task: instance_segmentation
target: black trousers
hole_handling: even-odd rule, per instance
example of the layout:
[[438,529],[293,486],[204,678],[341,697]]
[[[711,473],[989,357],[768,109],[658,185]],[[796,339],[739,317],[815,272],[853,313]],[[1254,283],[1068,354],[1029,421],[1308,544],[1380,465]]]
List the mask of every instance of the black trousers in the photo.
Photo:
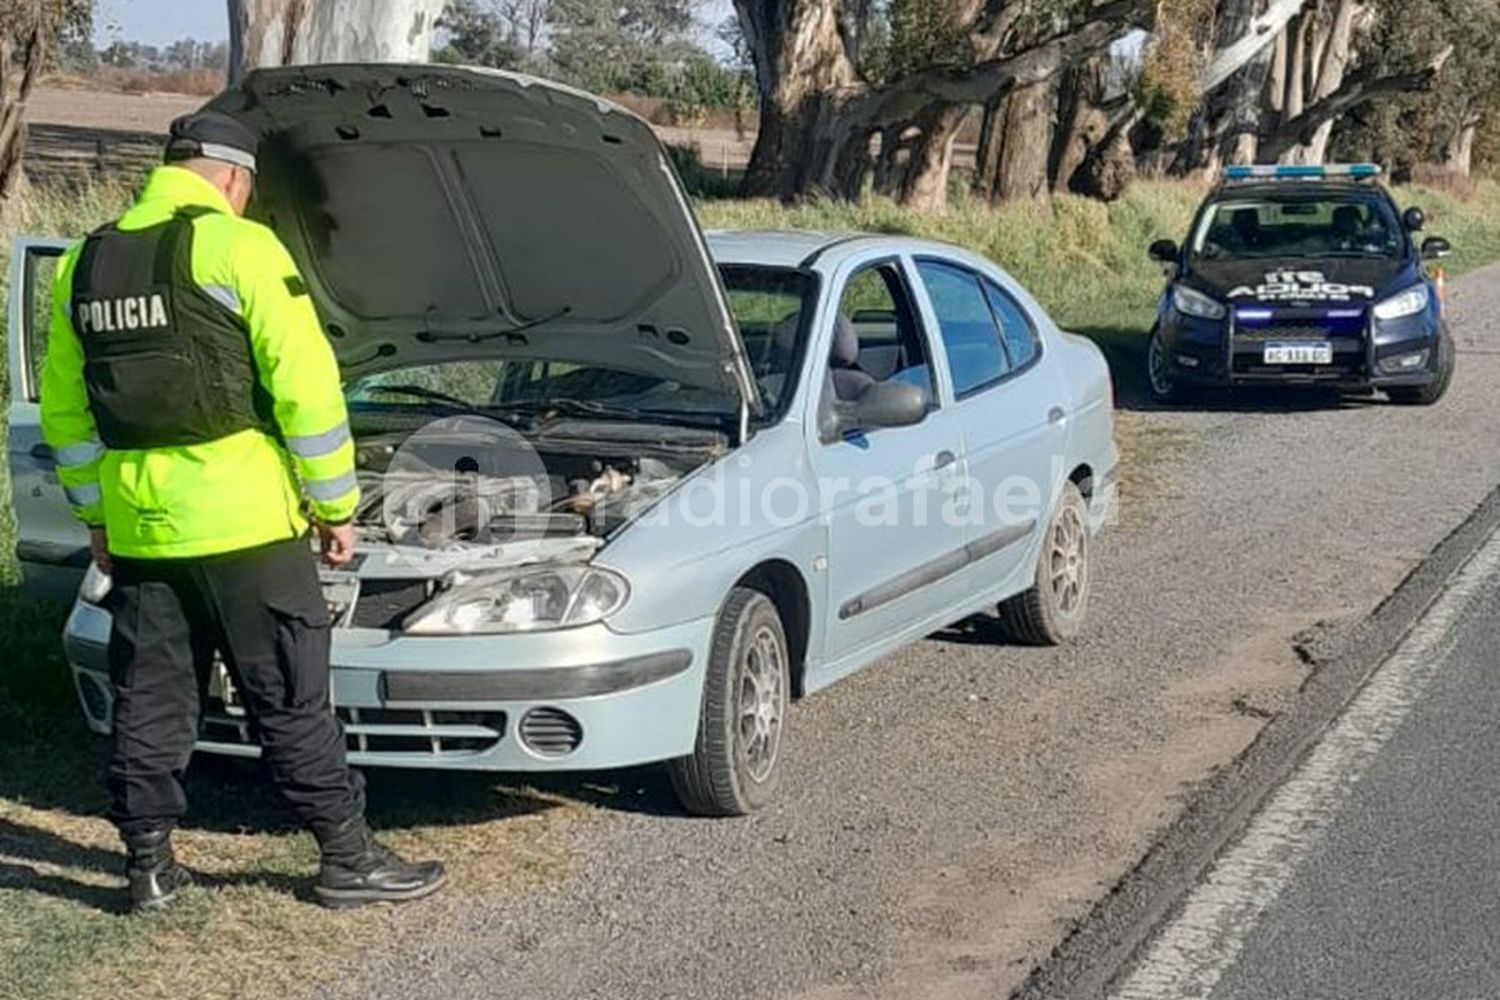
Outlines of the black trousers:
[[315,559],[305,540],[296,539],[238,552],[195,559],[145,560],[115,558],[109,606],[114,618],[108,657],[114,690],[113,744],[107,779],[111,818],[125,835],[173,826],[188,807],[182,783],[199,727],[201,700],[216,649],[222,656],[260,742],[273,779],[300,819],[317,833],[364,813],[363,777],[347,765],[343,729],[330,707],[330,620],[317,577]]

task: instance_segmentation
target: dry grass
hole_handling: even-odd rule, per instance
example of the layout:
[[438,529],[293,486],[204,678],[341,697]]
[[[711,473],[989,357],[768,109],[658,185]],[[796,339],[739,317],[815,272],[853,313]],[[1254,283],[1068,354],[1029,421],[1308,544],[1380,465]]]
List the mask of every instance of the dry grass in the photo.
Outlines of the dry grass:
[[216,95],[226,86],[227,78],[223,70],[206,69],[165,71],[102,67],[88,76],[72,74],[50,74],[42,81],[45,86],[61,89],[110,92],[130,94],[169,93],[208,97]]

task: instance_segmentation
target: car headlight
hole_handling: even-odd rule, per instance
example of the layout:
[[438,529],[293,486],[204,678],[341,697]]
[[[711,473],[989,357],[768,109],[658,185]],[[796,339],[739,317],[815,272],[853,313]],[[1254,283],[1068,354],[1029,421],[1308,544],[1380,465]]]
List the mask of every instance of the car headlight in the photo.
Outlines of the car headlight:
[[568,628],[597,623],[621,608],[629,596],[628,582],[615,572],[589,566],[533,567],[532,568],[467,576],[455,576],[448,588],[410,616],[404,624],[405,632],[416,634],[469,634],[534,632]]
[[101,605],[109,593],[112,587],[112,579],[110,575],[100,570],[96,562],[90,561],[80,586],[79,597],[88,604]]
[[1418,314],[1426,310],[1430,302],[1430,293],[1426,284],[1420,284],[1376,304],[1373,311],[1378,320],[1393,320]]
[[1178,312],[1187,315],[1210,320],[1223,319],[1227,314],[1227,309],[1223,304],[1204,294],[1186,286],[1176,284],[1173,291],[1173,305]]

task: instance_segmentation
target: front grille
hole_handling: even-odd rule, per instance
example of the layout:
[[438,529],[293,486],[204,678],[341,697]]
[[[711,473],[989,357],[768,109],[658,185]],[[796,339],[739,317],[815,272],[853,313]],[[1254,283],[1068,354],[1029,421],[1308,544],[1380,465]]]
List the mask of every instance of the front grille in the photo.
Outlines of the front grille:
[[1251,342],[1288,341],[1321,341],[1358,336],[1358,332],[1351,333],[1347,331],[1331,329],[1328,325],[1298,324],[1275,324],[1259,327],[1240,327],[1236,329],[1236,340]]
[[518,736],[527,747],[540,756],[549,757],[562,757],[574,752],[581,743],[583,734],[581,724],[568,713],[556,708],[544,707],[530,710],[522,718],[518,727]]
[[432,581],[424,579],[365,579],[360,581],[359,590],[350,624],[354,627],[397,630],[406,617],[428,601]]
[[[441,755],[480,753],[496,745],[505,733],[506,715],[502,712],[356,708],[339,706],[334,710],[344,727],[347,751],[354,752]],[[227,706],[221,697],[209,697],[200,728],[200,739],[212,742],[254,746],[258,743],[250,721],[242,709]]]

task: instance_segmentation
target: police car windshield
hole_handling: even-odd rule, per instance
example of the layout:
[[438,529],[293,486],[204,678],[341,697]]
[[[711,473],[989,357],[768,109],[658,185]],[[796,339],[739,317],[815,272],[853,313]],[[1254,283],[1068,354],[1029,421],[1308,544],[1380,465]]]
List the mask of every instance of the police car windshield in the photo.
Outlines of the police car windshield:
[[1206,261],[1269,258],[1396,257],[1404,253],[1405,235],[1387,199],[1374,191],[1289,193],[1266,197],[1239,197],[1231,193],[1207,208],[1200,218],[1189,249],[1192,257]]
[[[739,399],[725,392],[684,385],[650,375],[617,370],[573,360],[504,359],[503,346],[493,345],[494,357],[397,367],[361,378],[348,388],[350,403],[465,408],[479,411],[513,409],[534,412],[551,408],[571,416],[617,419],[625,417],[735,418],[739,411]],[[731,264],[720,269],[730,304],[768,412],[778,416],[789,401],[816,295],[816,280],[808,273],[792,269]]]

